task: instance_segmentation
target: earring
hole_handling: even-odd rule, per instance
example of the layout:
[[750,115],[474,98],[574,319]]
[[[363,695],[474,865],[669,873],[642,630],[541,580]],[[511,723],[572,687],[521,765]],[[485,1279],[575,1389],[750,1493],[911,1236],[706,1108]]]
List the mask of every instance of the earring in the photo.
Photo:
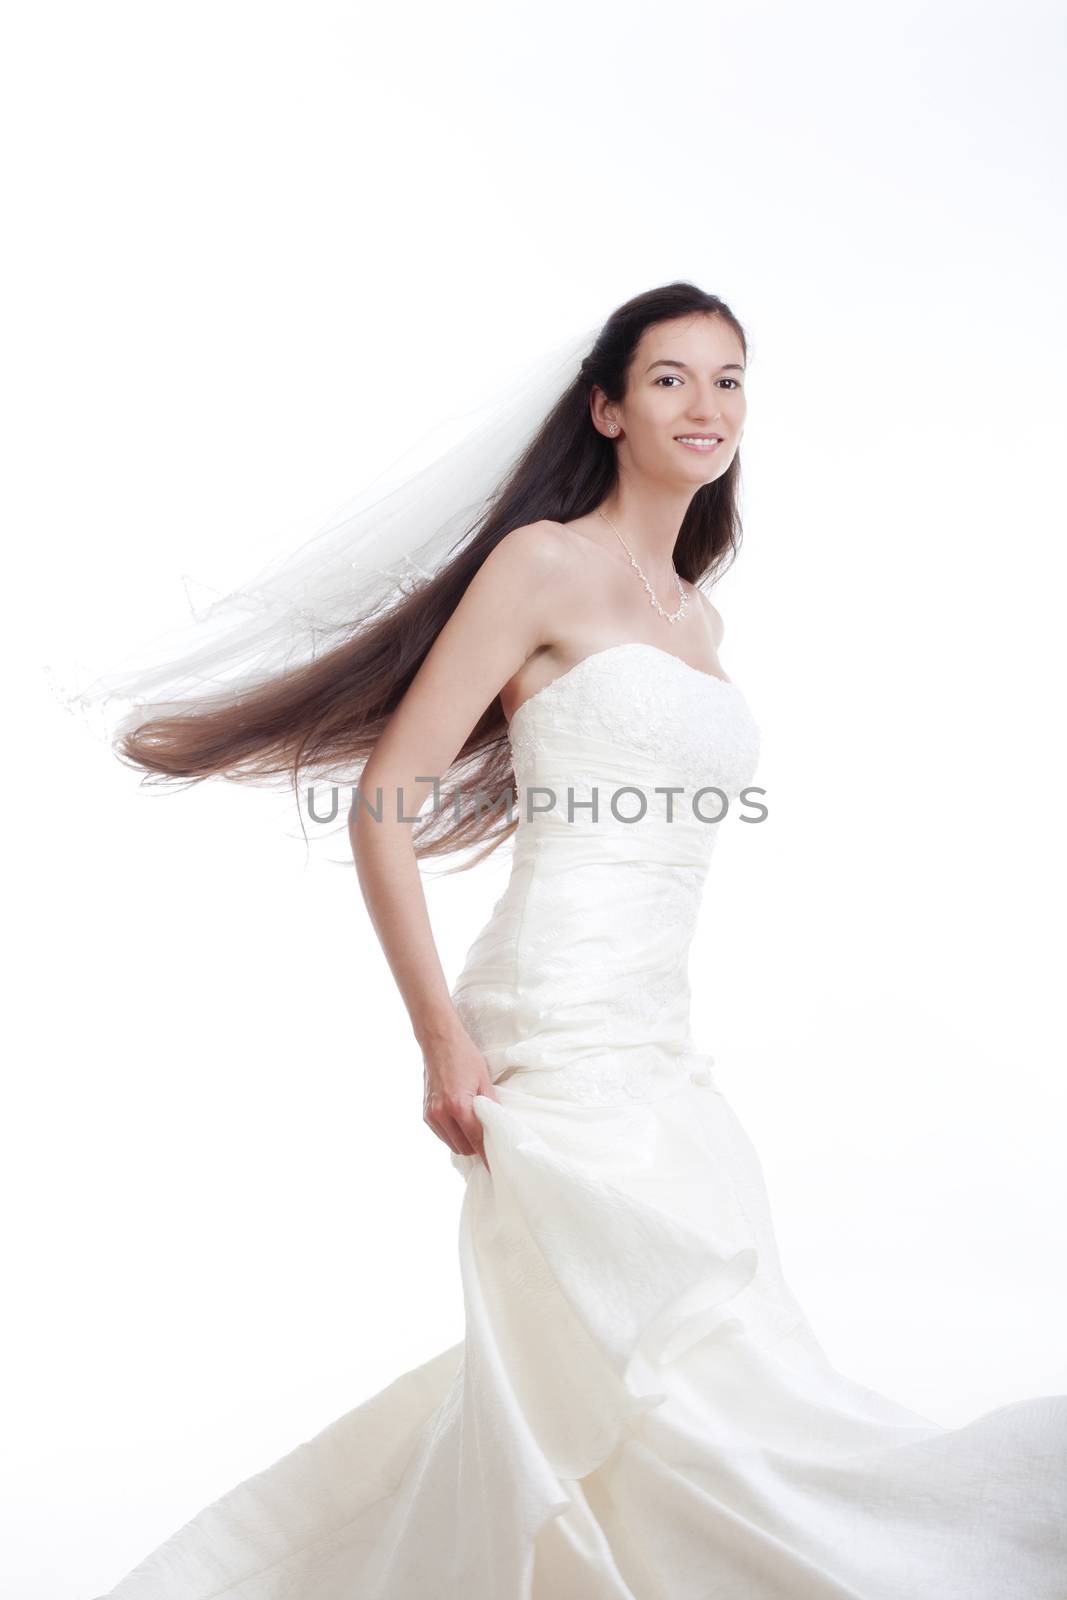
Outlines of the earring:
[[611,434],[615,434],[617,430],[617,424],[611,423],[609,426],[609,431]]

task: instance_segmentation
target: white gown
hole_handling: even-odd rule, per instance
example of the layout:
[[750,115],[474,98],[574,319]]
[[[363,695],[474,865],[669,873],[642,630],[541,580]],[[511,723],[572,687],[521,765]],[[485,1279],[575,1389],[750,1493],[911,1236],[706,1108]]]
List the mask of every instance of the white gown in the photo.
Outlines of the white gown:
[[477,1097],[491,1174],[476,1157],[451,1156],[465,1184],[459,1225],[466,1336],[202,1510],[115,1586],[108,1600],[734,1600],[1063,1600],[1067,1595],[1067,1396],[1010,1403],[956,1430],[943,1427],[850,1380],[831,1366],[782,1276],[759,1159],[689,1032],[688,952],[717,829],[718,787],[735,804],[756,770],[760,736],[741,690],[656,646],[630,642],[594,652],[520,706],[510,730],[521,803],[510,879],[452,989],[458,1012],[488,1061],[500,1101]]

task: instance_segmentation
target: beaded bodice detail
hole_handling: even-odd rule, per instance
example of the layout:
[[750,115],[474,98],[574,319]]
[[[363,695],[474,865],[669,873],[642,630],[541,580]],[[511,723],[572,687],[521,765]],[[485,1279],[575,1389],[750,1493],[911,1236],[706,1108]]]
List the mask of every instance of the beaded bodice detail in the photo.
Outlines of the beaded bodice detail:
[[618,1103],[674,1091],[681,1073],[710,1081],[709,1057],[697,1051],[690,1036],[688,956],[712,851],[722,828],[736,825],[740,796],[755,775],[760,734],[741,689],[655,646],[634,641],[591,653],[517,707],[509,730],[517,792],[511,875],[451,992],[456,1009],[498,1082],[522,1071],[524,1090],[587,1103]]

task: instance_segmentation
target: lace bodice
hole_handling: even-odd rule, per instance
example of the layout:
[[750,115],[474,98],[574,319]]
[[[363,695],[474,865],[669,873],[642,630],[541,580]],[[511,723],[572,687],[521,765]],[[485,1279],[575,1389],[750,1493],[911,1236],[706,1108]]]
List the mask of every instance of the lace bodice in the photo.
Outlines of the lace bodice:
[[[683,769],[694,784],[707,783],[722,787],[733,799],[753,777],[759,756],[759,730],[737,685],[694,667],[672,653],[643,641],[614,645],[590,654],[521,703],[512,718],[509,734],[517,783],[521,787],[537,782],[538,760],[552,752],[553,738],[565,728],[598,745],[611,740],[619,750],[660,763],[663,769]],[[579,768],[572,774],[576,783],[583,775]]]

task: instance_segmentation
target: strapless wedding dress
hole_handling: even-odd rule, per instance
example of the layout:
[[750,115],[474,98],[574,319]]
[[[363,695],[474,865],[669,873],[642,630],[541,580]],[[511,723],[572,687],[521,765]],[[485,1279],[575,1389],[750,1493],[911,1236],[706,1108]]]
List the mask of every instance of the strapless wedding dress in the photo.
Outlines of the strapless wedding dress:
[[756,770],[760,735],[741,689],[654,645],[631,643],[596,651],[520,705],[510,728],[520,805],[510,878],[453,987],[454,1005],[488,1062],[499,1099],[477,1098],[491,1172],[475,1157],[450,1156],[464,1183],[459,1225],[465,1336],[203,1510],[112,1589],[111,1600],[814,1600],[1063,1600],[1067,1593],[1067,1396],[1043,1397],[1006,1406],[949,1430],[854,1382],[831,1367],[782,1275],[759,1159],[714,1079],[712,1059],[690,1035],[688,955],[724,798],[734,818]]

